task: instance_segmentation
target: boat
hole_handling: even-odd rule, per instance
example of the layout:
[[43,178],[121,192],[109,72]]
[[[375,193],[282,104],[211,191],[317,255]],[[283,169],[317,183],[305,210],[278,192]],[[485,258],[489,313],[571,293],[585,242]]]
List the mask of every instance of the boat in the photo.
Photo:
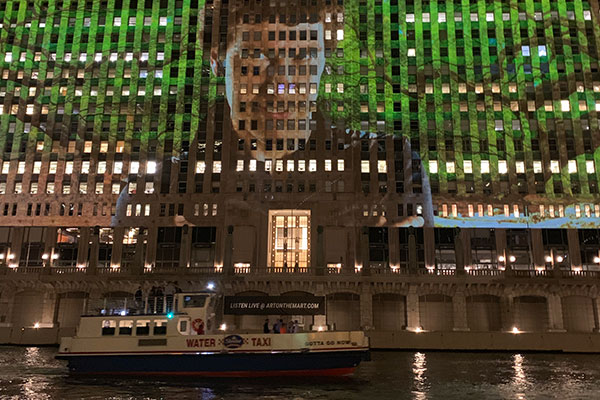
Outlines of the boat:
[[100,315],[88,315],[82,316],[75,336],[62,338],[56,359],[67,360],[70,373],[77,375],[168,375],[214,377],[324,376],[338,376],[351,375],[362,360],[369,359],[369,342],[363,331],[314,331],[282,334],[227,332],[224,324],[216,324],[214,311],[218,296],[210,292],[192,293],[178,293],[173,296],[171,311],[159,314],[133,313],[124,310],[114,315],[107,315],[104,309]]

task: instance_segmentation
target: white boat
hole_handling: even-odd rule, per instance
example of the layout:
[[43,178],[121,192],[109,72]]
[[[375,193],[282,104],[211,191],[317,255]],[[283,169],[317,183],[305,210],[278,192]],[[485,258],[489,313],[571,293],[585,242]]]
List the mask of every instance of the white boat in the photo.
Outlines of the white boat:
[[220,332],[216,327],[214,311],[217,295],[209,292],[175,294],[173,300],[173,311],[165,314],[113,315],[82,316],[75,336],[62,339],[57,358],[67,360],[70,373],[77,374],[185,375],[217,377],[294,376],[300,375],[321,376],[346,375],[352,374],[361,361],[369,356],[368,339],[362,331],[340,331],[308,332],[277,334]]

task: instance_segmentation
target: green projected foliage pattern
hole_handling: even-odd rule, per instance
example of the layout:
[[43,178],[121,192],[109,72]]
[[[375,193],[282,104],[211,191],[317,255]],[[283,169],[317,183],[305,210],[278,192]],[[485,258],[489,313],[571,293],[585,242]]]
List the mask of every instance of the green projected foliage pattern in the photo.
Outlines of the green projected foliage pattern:
[[[191,145],[204,149],[223,144],[221,115],[227,123],[227,82],[236,76],[217,72],[236,34],[237,14],[251,11],[275,14],[303,12],[303,7],[321,7],[315,24],[325,25],[332,18],[343,24],[343,32],[333,32],[333,39],[318,50],[325,63],[318,87],[318,111],[332,128],[362,137],[402,136],[413,153],[413,169],[420,165],[429,175],[423,191],[431,194],[436,225],[537,224],[541,226],[597,226],[600,211],[594,203],[598,193],[600,83],[598,52],[600,15],[597,1],[497,1],[299,0],[281,5],[279,1],[206,2],[202,0],[9,0],[0,5],[0,56],[2,108],[0,118],[0,148],[4,148],[4,161],[21,160],[25,150],[43,146],[44,157],[68,160],[87,152],[85,142],[109,141],[106,161],[138,159],[138,154],[159,154],[163,176],[172,175],[171,166],[188,153]],[[506,204],[505,209],[488,213],[487,204]],[[206,138],[207,125],[215,125],[213,137]],[[513,209],[514,203],[524,205],[517,213]],[[75,149],[68,149],[67,142],[76,141]],[[104,176],[105,184],[117,178]],[[460,212],[450,211],[459,202]]]

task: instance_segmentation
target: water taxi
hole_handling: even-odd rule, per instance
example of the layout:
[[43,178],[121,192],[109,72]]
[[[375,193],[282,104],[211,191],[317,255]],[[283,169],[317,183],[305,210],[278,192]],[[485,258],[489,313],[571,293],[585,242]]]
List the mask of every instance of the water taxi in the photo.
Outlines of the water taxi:
[[68,367],[71,374],[160,375],[182,375],[214,377],[318,376],[336,376],[352,374],[361,361],[369,356],[369,341],[362,331],[317,331],[277,334],[223,332],[215,321],[215,309],[217,294],[209,292],[194,293],[178,293],[174,295],[172,311],[162,314],[129,314],[125,311],[116,315],[82,316],[75,336],[62,339],[56,358],[68,361]]

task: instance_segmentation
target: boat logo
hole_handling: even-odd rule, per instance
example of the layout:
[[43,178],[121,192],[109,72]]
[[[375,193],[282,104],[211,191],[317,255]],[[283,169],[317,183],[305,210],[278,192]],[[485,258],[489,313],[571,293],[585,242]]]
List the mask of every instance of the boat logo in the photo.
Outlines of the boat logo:
[[244,344],[244,340],[241,336],[237,335],[228,335],[230,336],[226,336],[223,340],[223,345],[227,348],[231,349],[235,349],[240,347]]

